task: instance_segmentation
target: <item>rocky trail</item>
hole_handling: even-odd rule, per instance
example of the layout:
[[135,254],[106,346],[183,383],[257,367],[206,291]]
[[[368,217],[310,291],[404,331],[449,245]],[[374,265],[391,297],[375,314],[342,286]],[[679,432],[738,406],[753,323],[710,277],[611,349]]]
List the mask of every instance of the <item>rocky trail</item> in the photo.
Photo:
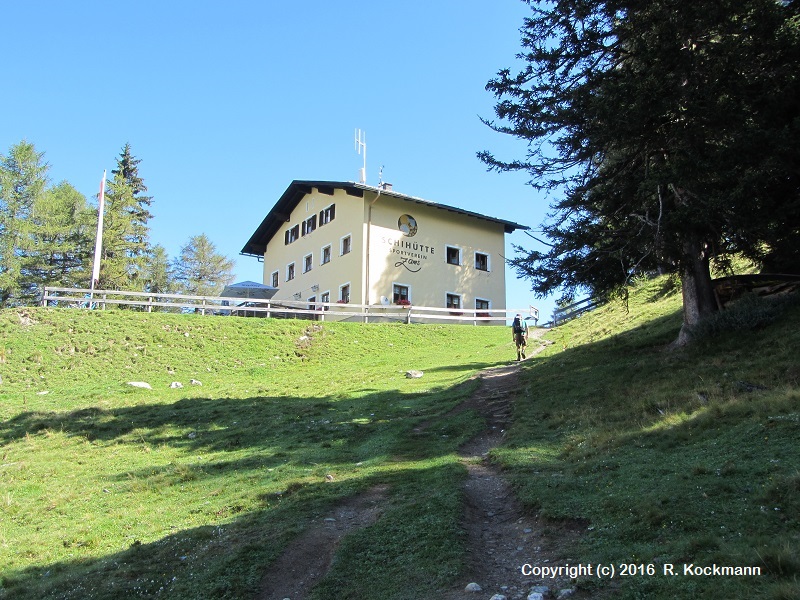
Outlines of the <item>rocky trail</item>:
[[[564,564],[571,561],[564,551],[580,536],[580,526],[570,524],[545,522],[525,511],[515,498],[511,487],[488,458],[490,450],[499,445],[510,422],[514,402],[524,399],[524,390],[520,388],[520,363],[486,370],[477,375],[482,384],[471,397],[450,411],[452,415],[472,408],[484,417],[487,427],[458,450],[468,474],[463,487],[464,499],[463,529],[467,533],[468,561],[463,579],[450,590],[443,590],[435,597],[445,600],[542,600],[547,598],[586,597],[572,589],[569,580],[539,580],[522,574],[522,565]],[[332,514],[316,523],[290,545],[264,576],[262,590],[257,600],[303,600],[329,568],[339,542],[348,532],[371,524],[379,517],[386,489],[374,488],[365,494],[349,499],[333,510]],[[529,358],[543,348],[533,338],[529,346]],[[429,424],[421,424],[416,431],[423,431]]]
[[[471,408],[480,413],[486,421],[487,428],[463,446],[459,452],[468,473],[464,486],[465,509],[461,524],[468,536],[469,558],[468,570],[457,589],[441,594],[443,600],[480,599],[506,600],[578,597],[568,580],[539,580],[522,574],[522,565],[557,564],[571,560],[563,553],[580,535],[579,527],[571,524],[545,522],[528,512],[518,503],[509,484],[488,458],[490,450],[499,445],[509,424],[514,401],[533,401],[520,386],[520,362],[508,366],[487,370],[479,375],[482,385],[459,409]],[[544,349],[532,340],[528,353],[529,357]]]

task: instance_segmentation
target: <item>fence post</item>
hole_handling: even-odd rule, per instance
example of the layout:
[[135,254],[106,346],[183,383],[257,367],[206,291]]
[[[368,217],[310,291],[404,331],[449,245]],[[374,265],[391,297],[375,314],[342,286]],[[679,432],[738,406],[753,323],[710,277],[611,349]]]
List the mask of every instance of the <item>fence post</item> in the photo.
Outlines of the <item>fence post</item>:
[[152,306],[153,298],[151,295],[148,299],[148,303],[147,312],[150,313],[152,312]]

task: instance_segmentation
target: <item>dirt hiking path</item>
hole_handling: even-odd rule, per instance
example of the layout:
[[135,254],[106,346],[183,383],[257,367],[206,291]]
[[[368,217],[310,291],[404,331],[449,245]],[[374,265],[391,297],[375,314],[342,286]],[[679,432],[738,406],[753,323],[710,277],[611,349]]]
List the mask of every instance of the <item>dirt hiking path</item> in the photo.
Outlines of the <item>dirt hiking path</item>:
[[328,571],[340,541],[347,533],[374,523],[381,514],[388,486],[375,486],[365,493],[350,498],[332,509],[329,514],[316,520],[305,532],[289,544],[282,555],[271,566],[262,579],[261,593],[257,596],[258,600],[303,600],[308,596],[311,590]]
[[[522,565],[562,564],[571,560],[564,552],[580,535],[579,526],[572,524],[545,522],[524,510],[515,497],[511,487],[488,459],[488,452],[502,443],[506,428],[510,425],[514,402],[535,402],[536,398],[531,396],[520,382],[521,362],[484,371],[478,375],[482,384],[475,394],[459,406],[457,410],[472,409],[483,415],[487,428],[460,448],[459,453],[468,472],[464,487],[465,509],[461,524],[467,534],[468,562],[466,572],[456,589],[444,592],[440,598],[447,600],[487,600],[497,593],[510,600],[525,599],[535,586],[547,586],[551,597],[556,597],[559,591],[572,589],[568,580],[542,580],[522,575]],[[527,353],[529,358],[545,348],[534,339],[544,334],[544,330],[533,330]],[[466,591],[466,586],[472,583],[480,585],[481,592]]]
[[[563,552],[580,534],[579,527],[568,524],[547,523],[527,513],[516,500],[510,486],[488,459],[488,452],[502,442],[506,428],[510,425],[514,401],[536,402],[520,385],[520,361],[509,365],[486,370],[477,375],[482,384],[471,397],[448,412],[445,417],[472,409],[485,417],[486,429],[462,446],[459,453],[469,474],[463,487],[464,503],[462,526],[467,535],[467,560],[464,577],[450,590],[442,590],[434,597],[443,600],[488,600],[497,593],[511,600],[525,599],[536,585],[547,585],[553,598],[561,590],[570,589],[568,581],[542,581],[522,575],[521,565],[562,564],[571,560]],[[347,499],[331,510],[331,514],[318,520],[288,546],[281,557],[269,567],[262,580],[262,589],[256,600],[305,600],[312,589],[328,571],[340,541],[346,534],[375,522],[380,516],[388,488],[378,486],[361,495]],[[528,351],[529,359],[544,348],[536,340],[545,330],[532,330]],[[466,586],[472,583],[480,585],[481,592],[466,591]],[[415,430],[422,433],[430,424],[424,422]],[[584,598],[582,594],[573,594],[572,598]]]

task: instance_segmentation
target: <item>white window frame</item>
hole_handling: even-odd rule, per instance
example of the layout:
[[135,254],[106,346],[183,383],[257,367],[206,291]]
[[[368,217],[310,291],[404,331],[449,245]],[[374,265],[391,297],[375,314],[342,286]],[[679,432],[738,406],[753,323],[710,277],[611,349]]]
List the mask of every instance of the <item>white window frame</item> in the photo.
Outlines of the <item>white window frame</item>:
[[[296,265],[294,261],[286,265],[286,274],[285,281],[291,281],[296,278],[297,274]],[[290,267],[291,269],[291,277],[290,274]]]
[[[451,292],[445,292],[445,307],[449,310],[457,310],[459,311],[464,310],[463,305],[464,307],[463,298],[463,294],[459,294]],[[458,298],[459,306],[457,307],[451,307],[447,305],[449,296]]]
[[405,283],[399,282],[392,282],[391,299],[393,303],[397,303],[394,298],[394,290],[395,286],[400,286],[406,288],[407,292],[407,298],[410,303],[411,299],[411,294],[412,286]]
[[304,236],[310,235],[317,227],[317,217],[316,213],[302,221],[301,235]]
[[[474,256],[474,265],[475,269],[480,271],[487,272],[491,272],[491,265],[490,256],[488,253],[475,251]],[[477,259],[478,255],[485,256],[486,258],[486,269],[480,269],[477,265]]]
[[[320,266],[331,262],[332,254],[332,244],[327,244],[321,248],[320,261]],[[325,252],[326,248],[328,251],[328,260],[326,261],[324,260],[325,256]]]
[[348,297],[346,303],[350,303],[350,298],[352,295],[352,287],[350,282],[346,282],[339,286],[338,291],[338,296],[337,300],[344,300],[342,293],[342,290],[346,287],[348,290]]
[[299,224],[296,224],[288,229],[285,235],[285,244],[288,245],[298,240],[300,236]]
[[272,272],[270,276],[270,280],[272,287],[278,287],[279,279],[279,271],[277,270]]
[[[319,227],[323,226],[329,223],[335,219],[335,203],[332,203],[321,210],[320,214]],[[333,216],[330,214],[333,213]]]
[[303,273],[309,273],[313,268],[313,253],[308,253],[303,258]]
[[[352,234],[348,234],[340,237],[340,256],[344,256],[345,254],[349,254],[353,251],[353,247]],[[349,240],[349,248],[347,252],[344,252],[344,244],[345,240]]]
[[[475,304],[475,310],[478,311],[490,311],[491,309],[491,301],[487,299],[481,298],[475,298],[474,302]],[[488,305],[484,308],[479,308],[478,305],[479,302],[484,302]]]
[[[320,302],[323,303],[330,303],[330,290],[326,290],[326,291],[320,294]],[[328,310],[331,308],[328,306],[322,306],[323,311],[324,310]],[[324,298],[327,296],[327,299]]]
[[[446,264],[453,266],[461,266],[463,263],[463,253],[461,248],[455,245],[447,244],[445,252],[445,258]],[[457,263],[453,263],[449,261],[450,250],[454,250],[457,251],[458,261]]]

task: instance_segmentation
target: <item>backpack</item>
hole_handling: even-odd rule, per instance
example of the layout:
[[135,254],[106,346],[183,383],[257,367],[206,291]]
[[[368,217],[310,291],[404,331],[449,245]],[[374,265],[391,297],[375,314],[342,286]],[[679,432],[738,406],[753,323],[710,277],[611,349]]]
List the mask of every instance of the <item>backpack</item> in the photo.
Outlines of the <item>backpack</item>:
[[513,333],[518,334],[523,333],[524,329],[520,319],[519,318],[515,318],[512,324],[512,329]]

